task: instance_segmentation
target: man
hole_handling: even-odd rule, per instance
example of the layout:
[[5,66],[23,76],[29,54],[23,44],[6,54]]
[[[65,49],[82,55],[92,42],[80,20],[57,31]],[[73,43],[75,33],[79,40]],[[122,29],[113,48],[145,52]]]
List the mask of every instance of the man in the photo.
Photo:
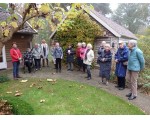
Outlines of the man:
[[128,59],[127,71],[128,69],[126,79],[129,81],[130,93],[126,95],[130,101],[131,100],[136,99],[137,95],[137,81],[139,72],[144,69],[145,61],[143,56],[143,52],[137,47],[137,41],[133,40],[130,40],[128,44],[128,47],[130,51]]
[[47,67],[48,65],[48,60],[49,48],[45,40],[43,38],[41,46],[42,50],[42,55],[43,59],[42,63],[43,61],[43,67],[45,67],[45,60],[47,63]]
[[19,66],[22,59],[22,55],[20,51],[17,47],[17,44],[14,42],[12,45],[12,47],[10,51],[10,55],[12,59],[13,69],[13,76],[14,80],[17,80],[17,78],[21,78],[19,75]]

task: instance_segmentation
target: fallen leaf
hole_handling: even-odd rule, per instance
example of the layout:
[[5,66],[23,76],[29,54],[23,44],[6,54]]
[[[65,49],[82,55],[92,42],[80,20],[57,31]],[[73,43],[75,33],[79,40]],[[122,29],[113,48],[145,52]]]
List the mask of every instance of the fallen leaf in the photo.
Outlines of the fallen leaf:
[[43,86],[39,86],[38,89],[41,89],[42,87]]
[[48,82],[52,82],[54,80],[52,79],[47,79]]
[[10,94],[13,92],[9,91],[5,93]]
[[18,93],[20,91],[17,90],[14,92]]
[[43,99],[39,101],[41,102],[39,103],[42,103],[46,101]]
[[27,82],[29,80],[22,80],[19,82]]
[[21,93],[16,93],[15,96],[21,96],[23,94]]

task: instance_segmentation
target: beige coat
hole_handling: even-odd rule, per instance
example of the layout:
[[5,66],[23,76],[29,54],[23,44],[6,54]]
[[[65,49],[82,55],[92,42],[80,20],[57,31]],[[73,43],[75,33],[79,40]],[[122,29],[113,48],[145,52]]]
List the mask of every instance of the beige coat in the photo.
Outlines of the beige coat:
[[83,63],[87,65],[91,65],[94,59],[94,52],[95,51],[91,50],[87,53],[87,59],[85,60],[84,58]]

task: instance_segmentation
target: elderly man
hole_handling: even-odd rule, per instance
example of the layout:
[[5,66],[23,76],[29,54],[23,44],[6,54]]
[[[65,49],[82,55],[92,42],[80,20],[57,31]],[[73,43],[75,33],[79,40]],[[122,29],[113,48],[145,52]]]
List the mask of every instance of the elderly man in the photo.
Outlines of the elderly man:
[[143,56],[143,52],[137,47],[137,41],[133,40],[130,40],[128,44],[129,49],[130,51],[128,59],[128,61],[127,70],[128,68],[127,73],[126,79],[129,81],[129,86],[131,91],[130,92],[130,93],[126,95],[130,101],[131,100],[132,100],[136,98],[137,96],[137,81],[139,72],[144,69],[145,61]]

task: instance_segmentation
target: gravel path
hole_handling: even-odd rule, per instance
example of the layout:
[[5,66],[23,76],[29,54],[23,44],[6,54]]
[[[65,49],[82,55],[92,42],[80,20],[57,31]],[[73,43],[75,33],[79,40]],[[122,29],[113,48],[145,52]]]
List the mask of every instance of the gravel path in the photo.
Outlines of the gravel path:
[[[109,85],[107,86],[101,83],[99,85],[98,81],[100,81],[100,77],[98,77],[98,75],[99,71],[97,69],[93,69],[92,72],[92,80],[86,80],[86,75],[85,73],[74,70],[75,71],[68,71],[65,69],[61,71],[63,72],[55,74],[52,73],[56,71],[54,69],[45,67],[40,71],[38,71],[34,73],[29,74],[27,73],[21,73],[21,77],[22,75],[23,79],[27,79],[32,77],[33,78],[54,78],[58,79],[59,78],[68,80],[73,81],[77,81],[83,83],[89,84],[90,85],[95,86],[104,90],[116,96],[118,96],[126,101],[127,101],[137,106],[147,114],[150,115],[150,96],[144,95],[146,94],[140,93],[138,90],[138,95],[137,99],[130,101],[125,96],[128,92],[129,94],[129,89],[127,88],[124,90],[120,91],[116,88],[114,83],[109,83]],[[12,77],[9,70],[9,76]]]

